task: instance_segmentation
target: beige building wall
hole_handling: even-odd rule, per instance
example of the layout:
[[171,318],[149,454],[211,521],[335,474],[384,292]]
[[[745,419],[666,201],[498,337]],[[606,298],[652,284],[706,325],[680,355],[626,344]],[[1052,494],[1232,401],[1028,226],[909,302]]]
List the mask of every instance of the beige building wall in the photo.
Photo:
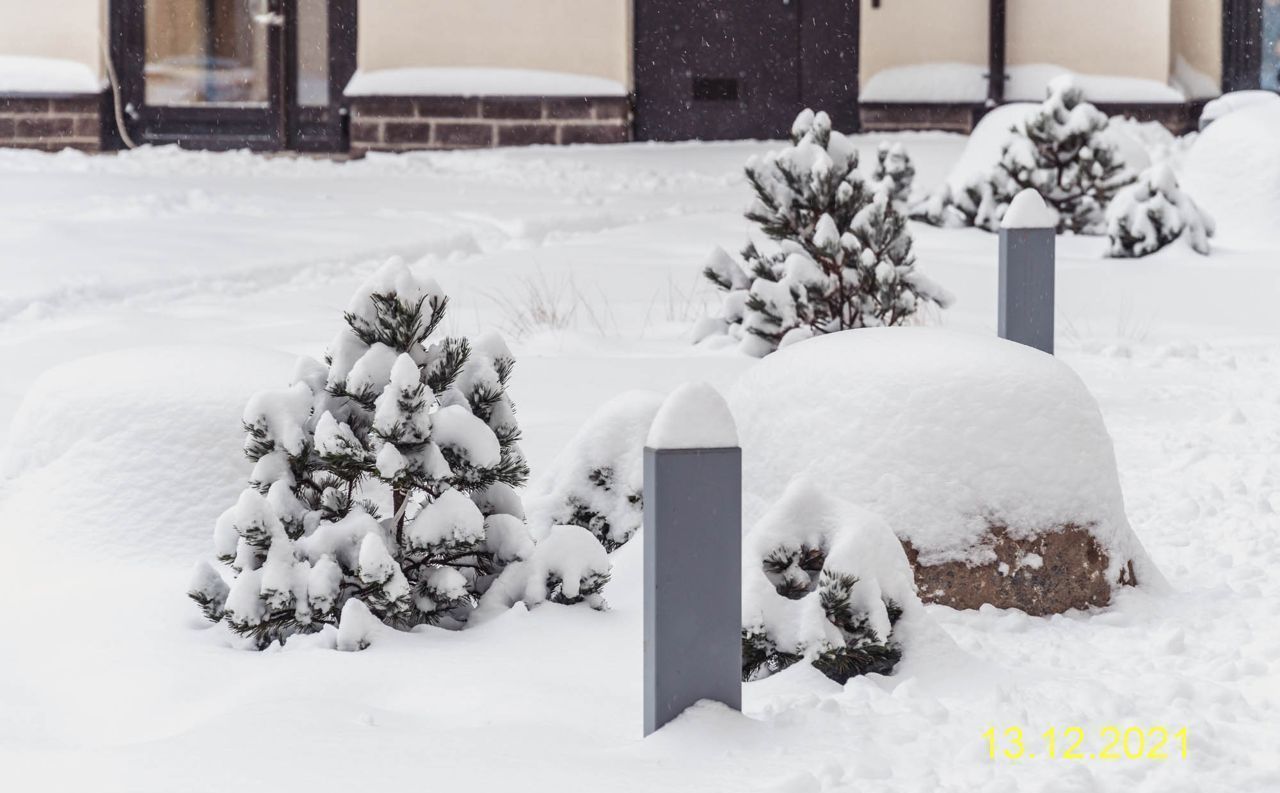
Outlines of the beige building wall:
[[1222,19],[1223,9],[1222,0],[1172,0],[1171,37],[1171,60],[1181,56],[1190,66],[1220,84],[1222,76]]
[[105,30],[106,0],[0,0],[0,55],[15,55],[64,59],[86,64],[101,75],[100,37]]
[[931,62],[958,62],[985,66],[988,61],[988,16],[989,0],[887,0],[874,9],[870,0],[861,0],[859,80],[864,86],[870,78],[883,69]]
[[1170,0],[1009,0],[1007,16],[1007,63],[1011,66],[1022,64],[1051,63],[1080,73],[1145,78],[1163,83],[1168,80],[1170,60]]
[[421,66],[477,66],[542,69],[607,78],[631,86],[631,10],[629,0],[362,0],[359,5],[359,68],[367,70]]

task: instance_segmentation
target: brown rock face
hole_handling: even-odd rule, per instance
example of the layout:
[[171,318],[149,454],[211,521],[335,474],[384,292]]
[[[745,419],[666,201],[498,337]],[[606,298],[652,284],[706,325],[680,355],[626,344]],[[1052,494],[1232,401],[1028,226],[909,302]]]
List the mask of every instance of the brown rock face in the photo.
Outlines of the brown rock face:
[[1111,559],[1085,528],[1069,525],[1028,539],[1015,539],[1001,526],[992,526],[984,540],[995,553],[996,561],[982,565],[969,565],[959,561],[926,566],[918,561],[919,553],[909,542],[903,542],[922,600],[961,609],[975,609],[987,603],[1000,608],[1017,608],[1033,616],[1061,613],[1071,609],[1106,605],[1110,602],[1113,585],[1136,585],[1131,561],[1126,564],[1118,581],[1108,581],[1106,573]]

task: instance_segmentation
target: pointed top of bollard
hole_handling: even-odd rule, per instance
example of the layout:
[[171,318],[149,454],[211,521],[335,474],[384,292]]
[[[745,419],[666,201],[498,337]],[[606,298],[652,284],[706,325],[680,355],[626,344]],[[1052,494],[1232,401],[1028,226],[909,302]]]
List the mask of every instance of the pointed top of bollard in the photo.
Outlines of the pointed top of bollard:
[[1055,212],[1047,206],[1039,193],[1033,188],[1025,188],[1013,198],[999,226],[1003,229],[1052,228],[1057,226],[1058,219]]
[[704,382],[681,385],[671,393],[658,411],[648,434],[646,446],[655,449],[730,448],[738,445],[736,424],[725,400],[713,386]]

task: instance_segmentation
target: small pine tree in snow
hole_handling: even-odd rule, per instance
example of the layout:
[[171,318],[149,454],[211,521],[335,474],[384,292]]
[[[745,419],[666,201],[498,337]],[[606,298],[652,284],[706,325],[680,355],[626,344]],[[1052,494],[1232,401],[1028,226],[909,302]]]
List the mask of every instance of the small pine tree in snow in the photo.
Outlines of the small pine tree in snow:
[[939,226],[972,226],[996,232],[1013,197],[1026,188],[1035,188],[1058,217],[1057,231],[1096,235],[1106,232],[1105,212],[1111,200],[1133,178],[1115,145],[1107,139],[1108,117],[1083,98],[1083,91],[1068,78],[1058,78],[1049,85],[1047,100],[1011,129],[1012,139],[1006,144],[993,171],[957,189],[945,185],[936,193],[910,210],[913,218]]
[[[399,629],[421,624],[463,627],[476,603],[502,570],[534,552],[517,491],[529,474],[519,447],[520,432],[507,390],[515,360],[499,337],[431,339],[446,311],[447,299],[433,280],[415,277],[404,264],[394,260],[372,277],[355,295],[345,316],[346,324],[330,347],[325,363],[303,362],[291,387],[254,396],[245,411],[246,453],[254,464],[249,487],[215,526],[215,552],[223,573],[206,564],[198,569],[190,594],[210,620],[223,622],[260,648],[341,621],[347,614],[368,615]],[[359,625],[348,630],[347,645],[360,645],[369,632]]]
[[886,185],[891,200],[900,206],[905,206],[909,201],[915,175],[915,169],[904,147],[899,143],[885,143],[880,144],[877,151],[877,161],[872,177],[874,183]]
[[886,525],[875,515],[826,495],[806,480],[795,481],[748,535],[742,649],[744,682],[766,677],[805,659],[830,679],[840,683],[860,674],[889,674],[902,656],[902,648],[893,633],[906,607],[918,607],[911,570],[900,544]]
[[535,497],[530,501],[536,514],[534,522],[539,525],[572,525],[587,529],[610,554],[633,538],[643,523],[643,450],[650,425],[663,401],[663,395],[649,392],[629,392],[613,399],[589,418],[561,452],[551,476],[535,486]]
[[1051,83],[1047,100],[1015,130],[1015,138],[1005,147],[999,166],[1012,185],[1009,198],[1028,187],[1036,189],[1059,217],[1058,230],[1086,234],[1101,234],[1105,229],[1105,211],[1113,196],[1133,179],[1116,149],[1104,136],[1109,123],[1108,117],[1091,104],[1083,101],[1083,91],[1069,79],[1059,79]]
[[1163,162],[1143,172],[1134,184],[1121,191],[1107,209],[1107,226],[1110,242],[1109,255],[1118,258],[1133,258],[1149,255],[1182,237],[1199,254],[1209,254],[1209,240],[1215,232],[1215,224],[1211,217],[1197,206],[1195,202],[1181,190],[1171,169]]
[[805,111],[797,118],[792,131],[792,146],[749,161],[745,172],[756,197],[746,216],[775,244],[767,251],[750,243],[742,253],[743,265],[718,250],[703,272],[725,294],[718,330],[740,340],[743,351],[760,356],[800,339],[851,328],[897,325],[908,321],[926,302],[946,306],[951,298],[916,271],[911,238],[907,228],[905,200],[915,171],[901,146],[882,148],[871,180],[859,171],[857,150],[847,138],[832,129],[827,114]]

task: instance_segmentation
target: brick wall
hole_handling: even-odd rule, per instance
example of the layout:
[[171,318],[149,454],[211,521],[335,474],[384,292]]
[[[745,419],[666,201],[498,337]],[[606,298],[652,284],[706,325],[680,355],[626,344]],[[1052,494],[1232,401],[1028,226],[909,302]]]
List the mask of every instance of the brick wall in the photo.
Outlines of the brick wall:
[[352,153],[358,156],[368,151],[398,151],[420,149],[448,149],[539,144],[618,143],[630,140],[631,114],[629,99],[622,97],[470,97],[436,96],[410,97],[368,96],[351,98],[350,144]]
[[62,95],[58,96],[6,95],[0,94],[0,147],[15,147],[54,151],[66,148],[94,151],[101,149],[101,110],[103,102],[101,95]]

